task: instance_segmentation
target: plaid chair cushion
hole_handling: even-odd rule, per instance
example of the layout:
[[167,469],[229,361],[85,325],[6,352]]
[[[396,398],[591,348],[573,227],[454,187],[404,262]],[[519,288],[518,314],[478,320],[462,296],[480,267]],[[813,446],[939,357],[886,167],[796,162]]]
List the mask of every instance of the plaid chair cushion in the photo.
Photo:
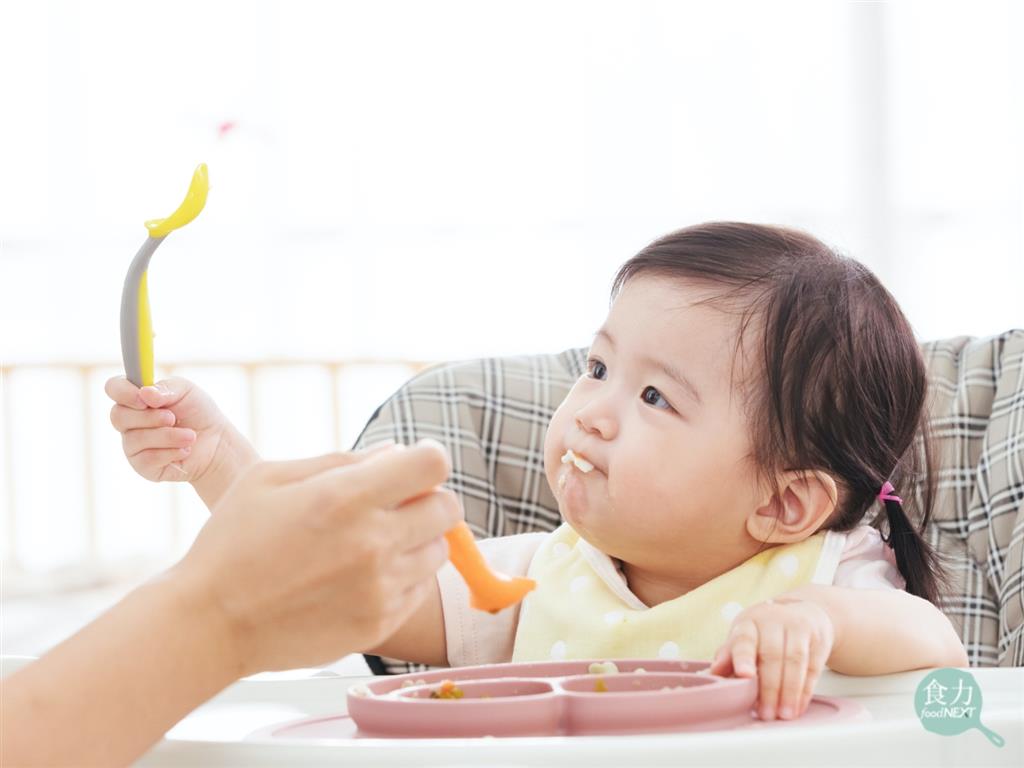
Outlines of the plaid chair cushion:
[[1018,330],[983,339],[958,338],[923,344],[930,375],[930,419],[939,474],[934,517],[927,529],[928,539],[944,556],[955,587],[941,607],[958,628],[972,666],[1024,666],[1024,492],[1024,331]]
[[[936,513],[926,534],[944,555],[956,589],[941,606],[960,631],[972,665],[1024,665],[1024,582],[1024,334],[1021,330],[986,339],[957,338],[923,345],[932,381],[931,420],[940,468]],[[441,365],[416,376],[378,409],[355,444],[360,448],[388,439],[406,443],[430,436],[448,447],[454,470],[448,485],[462,497],[468,523],[479,538],[555,529],[561,518],[543,472],[543,439],[549,419],[585,367],[586,349],[572,349],[559,354],[485,359]],[[368,656],[371,669],[380,674],[423,670],[422,666]],[[908,512],[913,515],[920,489],[909,489]]]

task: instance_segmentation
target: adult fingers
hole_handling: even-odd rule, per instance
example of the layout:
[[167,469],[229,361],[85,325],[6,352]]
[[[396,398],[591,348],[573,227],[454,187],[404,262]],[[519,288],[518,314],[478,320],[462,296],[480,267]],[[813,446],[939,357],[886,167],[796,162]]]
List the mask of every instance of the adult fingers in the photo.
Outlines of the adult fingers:
[[374,454],[380,451],[395,447],[405,448],[405,445],[397,443],[393,440],[387,439],[353,451],[355,453],[363,455],[369,455]]
[[808,666],[810,639],[808,630],[790,629],[785,632],[785,647],[783,659],[782,680],[778,706],[779,718],[790,719],[801,713],[799,707]]
[[147,408],[146,403],[139,396],[140,389],[123,376],[117,376],[105,381],[104,392],[116,403],[126,407],[141,410]]
[[159,409],[149,409],[141,410],[115,403],[110,412],[110,421],[116,430],[123,433],[135,429],[142,429],[173,426],[177,420],[172,411]]
[[[394,625],[389,636],[402,627],[431,594],[437,590],[436,580],[431,576],[415,582],[401,592],[397,604],[398,608],[396,614],[393,618]],[[383,637],[379,642],[383,642],[388,637]]]
[[438,536],[415,548],[402,553],[396,560],[393,567],[393,577],[396,581],[398,589],[403,590],[416,584],[430,579],[446,562],[448,555],[447,545],[442,536]]
[[403,502],[427,493],[446,480],[451,469],[446,450],[438,442],[425,440],[404,449],[384,449],[355,464],[343,467],[335,471],[324,472],[307,480],[311,491],[327,498],[336,498],[346,510],[353,504],[393,509]]
[[461,505],[455,493],[446,489],[440,489],[400,505],[389,513],[387,524],[395,530],[397,539],[395,547],[400,551],[412,550],[420,547],[451,529],[463,519]]
[[404,447],[390,442],[378,444],[362,450],[349,452],[334,452],[304,459],[272,462],[266,462],[263,466],[264,477],[272,483],[284,483],[299,482],[328,471],[360,462],[383,451],[391,449],[403,449]]
[[760,717],[765,720],[773,720],[778,706],[778,698],[782,677],[782,665],[784,650],[784,632],[782,624],[772,621],[759,626],[759,646],[758,650],[759,660],[758,670],[759,682],[759,701]]
[[334,452],[304,459],[272,462],[266,462],[263,466],[263,471],[267,480],[276,484],[283,484],[302,481],[312,476],[316,476],[327,471],[359,462],[360,457],[350,453],[340,452]]
[[162,428],[130,430],[122,435],[123,448],[127,457],[131,458],[145,450],[154,449],[182,448],[191,447],[196,438],[196,433],[190,429],[170,427],[160,427]]

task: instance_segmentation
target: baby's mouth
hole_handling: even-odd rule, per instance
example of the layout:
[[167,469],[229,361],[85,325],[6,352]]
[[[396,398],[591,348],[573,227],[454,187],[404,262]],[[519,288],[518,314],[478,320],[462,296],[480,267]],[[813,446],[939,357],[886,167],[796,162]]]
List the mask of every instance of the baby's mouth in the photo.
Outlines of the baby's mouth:
[[588,461],[582,456],[575,453],[572,449],[568,449],[560,459],[563,464],[573,463],[575,467],[585,474],[590,472],[594,469],[594,465]]

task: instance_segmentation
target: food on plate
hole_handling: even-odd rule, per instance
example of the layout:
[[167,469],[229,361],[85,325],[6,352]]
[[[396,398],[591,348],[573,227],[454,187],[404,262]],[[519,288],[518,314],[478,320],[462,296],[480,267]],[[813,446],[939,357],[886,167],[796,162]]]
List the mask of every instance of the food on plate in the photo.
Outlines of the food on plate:
[[449,680],[444,680],[438,689],[430,692],[430,699],[459,699],[463,698],[464,694],[463,690],[457,687],[453,681]]

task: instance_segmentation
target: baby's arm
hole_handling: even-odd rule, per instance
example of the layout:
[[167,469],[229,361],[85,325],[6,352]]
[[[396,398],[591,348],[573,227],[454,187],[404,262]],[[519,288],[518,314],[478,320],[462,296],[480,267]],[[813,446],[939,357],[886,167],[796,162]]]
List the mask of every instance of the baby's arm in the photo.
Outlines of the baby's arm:
[[[438,666],[470,666],[507,662],[511,660],[520,606],[514,605],[492,614],[472,608],[468,588],[452,564],[448,561],[438,573],[434,588],[427,599],[398,632],[371,652],[382,656]],[[477,545],[491,569],[508,576],[526,576],[534,554],[548,533],[537,532],[477,540]]]
[[803,599],[817,604],[831,616],[836,638],[826,664],[833,671],[850,675],[876,675],[932,667],[966,667],[969,663],[965,649],[949,619],[932,603],[901,590],[893,589],[858,589],[827,585],[807,585],[786,593],[786,597]]
[[440,588],[435,580],[426,600],[394,634],[374,649],[368,649],[365,653],[434,666],[448,666],[445,631]]
[[967,667],[967,656],[949,620],[933,604],[898,589],[868,589],[808,584],[767,601],[750,606],[735,617],[728,637],[715,656],[710,671],[715,674],[758,678],[758,708],[761,719],[792,718],[805,712],[824,666],[840,673],[852,675],[875,675],[939,666]]

